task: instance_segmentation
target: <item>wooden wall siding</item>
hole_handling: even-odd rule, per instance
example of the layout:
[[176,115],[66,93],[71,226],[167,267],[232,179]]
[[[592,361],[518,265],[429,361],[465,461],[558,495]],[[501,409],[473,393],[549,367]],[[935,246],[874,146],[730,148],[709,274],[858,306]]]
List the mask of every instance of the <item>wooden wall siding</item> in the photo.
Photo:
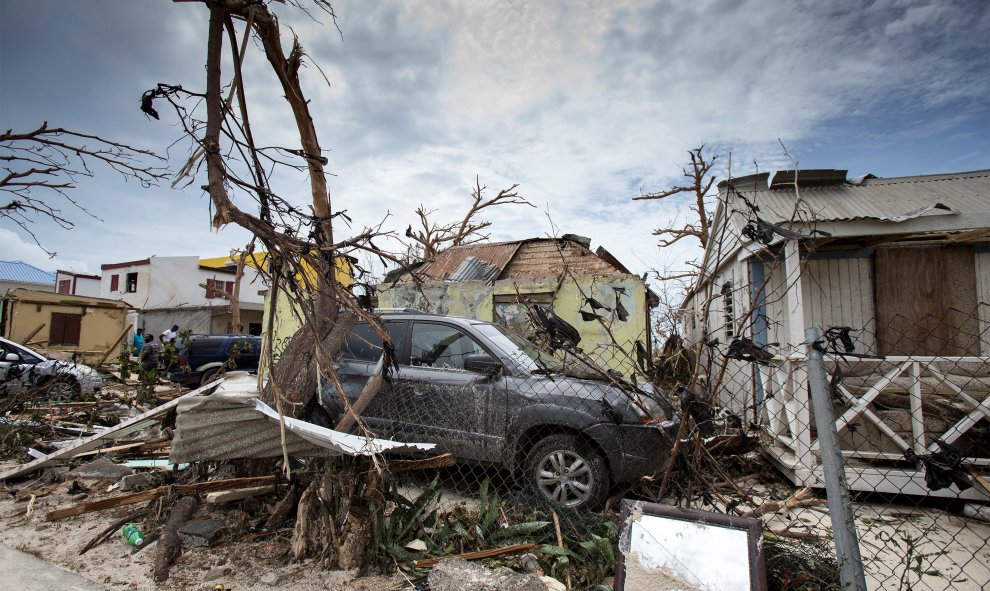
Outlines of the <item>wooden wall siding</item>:
[[878,353],[884,355],[980,355],[979,323],[977,313],[976,263],[973,249],[965,247],[878,248],[875,259]]
[[804,275],[805,305],[810,314],[810,322],[824,331],[831,326],[848,326],[857,331],[853,336],[859,353],[876,354],[876,347],[872,260],[867,257],[852,258],[814,259],[806,261]]
[[978,313],[981,347],[981,353],[985,356],[990,356],[990,251],[980,251],[975,254],[978,309]]
[[787,284],[784,265],[781,260],[765,264],[765,276],[766,280],[765,297],[766,312],[768,325],[768,343],[780,343],[780,348],[774,352],[786,352],[790,323],[790,316],[787,304]]
[[543,277],[562,273],[564,260],[572,273],[577,276],[592,275],[606,275],[618,273],[616,269],[586,248],[576,243],[562,242],[559,249],[557,243],[551,240],[540,240],[521,244],[515,255],[498,278],[502,279]]

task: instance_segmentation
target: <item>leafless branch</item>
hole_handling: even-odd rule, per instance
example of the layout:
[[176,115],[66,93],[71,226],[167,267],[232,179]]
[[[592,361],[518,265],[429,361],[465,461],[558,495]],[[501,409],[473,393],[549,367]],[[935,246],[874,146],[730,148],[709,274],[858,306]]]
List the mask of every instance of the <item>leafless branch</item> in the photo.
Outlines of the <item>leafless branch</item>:
[[27,226],[41,219],[47,219],[66,229],[73,227],[74,223],[68,214],[63,213],[57,201],[62,200],[85,214],[98,219],[91,211],[70,196],[69,191],[77,187],[77,177],[94,177],[91,163],[102,163],[122,175],[125,180],[135,179],[145,188],[165,178],[167,170],[148,161],[163,163],[165,159],[152,152],[98,136],[50,126],[44,121],[37,129],[25,132],[14,132],[11,128],[0,134],[0,192],[12,196],[12,200],[0,206],[0,218],[13,222],[27,231],[40,243]]
[[421,260],[429,260],[445,248],[475,243],[488,240],[490,235],[483,232],[491,226],[492,222],[477,219],[478,214],[486,209],[502,205],[522,205],[536,207],[516,192],[518,183],[500,191],[493,197],[485,199],[484,192],[488,187],[480,185],[480,179],[476,176],[476,183],[471,195],[472,201],[470,208],[460,220],[443,224],[439,224],[430,218],[437,210],[426,210],[422,204],[415,211],[420,224],[420,229],[414,231],[412,225],[407,228],[405,236],[413,241],[413,251],[418,250],[417,257]]

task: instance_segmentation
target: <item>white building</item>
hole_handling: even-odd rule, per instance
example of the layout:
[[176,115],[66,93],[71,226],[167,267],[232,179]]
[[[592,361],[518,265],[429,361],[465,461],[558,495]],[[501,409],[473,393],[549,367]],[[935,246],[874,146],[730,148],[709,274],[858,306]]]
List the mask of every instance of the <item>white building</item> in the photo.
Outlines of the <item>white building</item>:
[[241,327],[231,327],[231,305],[228,297],[233,291],[235,272],[233,266],[203,266],[198,256],[152,257],[145,259],[101,265],[100,297],[123,300],[141,313],[135,325],[144,328],[146,333],[156,335],[176,323],[182,329],[198,334],[249,333],[260,335],[264,300],[258,292],[264,288],[257,270],[246,266],[239,293]]
[[55,286],[55,292],[60,294],[99,297],[101,292],[101,275],[96,275],[86,274],[63,270],[56,271]]
[[[851,489],[928,495],[921,465],[905,461],[905,450],[921,455],[937,451],[936,439],[959,446],[966,466],[986,470],[990,462],[990,449],[979,435],[990,413],[990,170],[948,174],[881,179],[870,175],[849,181],[842,170],[779,171],[770,182],[766,173],[720,182],[719,198],[699,279],[681,307],[686,341],[706,345],[704,394],[740,415],[745,424],[759,425],[768,455],[796,484],[820,485],[821,467],[808,396],[805,328],[850,327],[858,358],[827,355],[828,368],[843,367],[835,396],[839,434]],[[736,358],[729,345],[748,339],[774,356],[766,365]],[[984,499],[985,495],[973,488],[962,496]],[[954,488],[933,493],[955,495]]]

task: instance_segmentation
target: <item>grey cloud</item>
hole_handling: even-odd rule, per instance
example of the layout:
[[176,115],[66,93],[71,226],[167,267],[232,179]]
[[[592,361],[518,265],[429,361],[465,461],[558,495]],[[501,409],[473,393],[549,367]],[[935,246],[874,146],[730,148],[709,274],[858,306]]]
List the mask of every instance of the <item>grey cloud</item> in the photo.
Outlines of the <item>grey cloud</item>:
[[344,89],[332,105],[320,105],[318,124],[324,124],[329,144],[341,147],[337,154],[345,162],[370,157],[397,157],[426,145],[441,145],[451,141],[440,105],[440,91],[444,82],[447,48],[446,31],[438,28],[422,29],[403,19],[401,6],[390,3],[369,3],[343,2],[336,5],[344,40],[334,35],[322,35],[308,42],[313,58],[332,64],[343,78],[339,81],[330,80],[332,85],[339,83]]

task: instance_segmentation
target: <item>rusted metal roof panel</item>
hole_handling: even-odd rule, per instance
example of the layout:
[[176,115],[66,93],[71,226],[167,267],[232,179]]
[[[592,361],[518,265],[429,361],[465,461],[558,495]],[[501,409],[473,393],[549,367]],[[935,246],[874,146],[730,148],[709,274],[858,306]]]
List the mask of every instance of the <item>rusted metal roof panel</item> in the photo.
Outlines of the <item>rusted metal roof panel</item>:
[[470,256],[465,258],[457,268],[446,280],[451,282],[477,280],[489,282],[493,282],[498,277],[502,270],[501,268],[481,260],[473,256]]
[[[759,190],[739,191],[759,208],[759,216],[768,222],[777,223],[795,219],[801,221],[837,221],[876,220],[899,222],[923,216],[986,213],[990,212],[990,169],[963,173],[882,179],[867,179],[858,185],[850,184],[822,187],[802,187],[800,191],[802,202],[796,211],[796,196],[793,189]],[[748,209],[741,199],[732,196],[728,204],[731,209],[747,213]]]
[[511,242],[476,244],[452,247],[438,254],[433,260],[426,263],[415,272],[424,279],[443,280],[449,278],[468,257],[474,257],[478,260],[495,267],[501,272],[506,266],[516,253],[519,247],[524,241],[515,241]]

